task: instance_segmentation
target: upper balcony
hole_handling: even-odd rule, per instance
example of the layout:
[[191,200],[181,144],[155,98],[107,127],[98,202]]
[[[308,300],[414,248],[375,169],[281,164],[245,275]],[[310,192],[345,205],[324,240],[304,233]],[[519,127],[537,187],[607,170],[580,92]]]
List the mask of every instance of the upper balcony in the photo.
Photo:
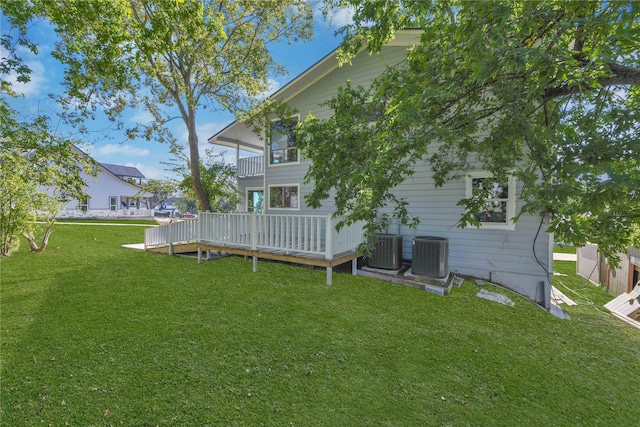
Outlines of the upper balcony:
[[264,161],[263,156],[257,156],[253,157],[243,158],[238,159],[238,178],[252,177],[256,177],[263,176],[264,172]]

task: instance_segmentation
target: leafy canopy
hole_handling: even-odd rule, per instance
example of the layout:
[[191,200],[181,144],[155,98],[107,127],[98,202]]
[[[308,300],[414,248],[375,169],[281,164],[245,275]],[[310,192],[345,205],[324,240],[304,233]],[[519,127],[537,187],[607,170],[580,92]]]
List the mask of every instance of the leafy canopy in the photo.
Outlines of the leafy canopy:
[[61,101],[69,112],[67,118],[74,123],[81,123],[101,109],[124,129],[123,113],[128,108],[142,108],[151,113],[155,119],[150,123],[142,123],[124,130],[132,139],[137,136],[169,142],[176,141],[165,125],[177,117],[184,122],[188,135],[188,148],[193,190],[204,210],[210,209],[208,197],[201,181],[196,116],[202,109],[231,111],[235,113],[249,108],[253,98],[269,90],[269,77],[284,73],[284,68],[273,61],[268,48],[271,43],[312,36],[312,7],[303,0],[172,0],[84,0],[34,1],[37,14],[46,18],[53,24],[60,38],[53,55],[66,65],[65,83],[67,96]]
[[[632,1],[571,2],[563,1],[398,1],[332,1],[331,6],[350,6],[355,10],[354,23],[343,28],[342,59],[346,61],[365,47],[375,53],[402,28],[421,28],[420,42],[409,50],[406,62],[386,70],[369,88],[345,86],[327,104],[334,112],[333,117],[323,122],[310,115],[300,129],[301,144],[313,164],[306,179],[317,183],[307,202],[316,207],[336,189],[337,214],[345,216],[347,222],[366,219],[369,233],[383,227],[388,218],[379,213],[383,207],[393,206],[395,215],[405,223],[415,224],[406,201],[395,198],[393,188],[410,176],[416,161],[426,159],[432,164],[436,185],[464,176],[469,170],[486,169],[502,180],[511,172],[523,183],[520,197],[526,202],[521,213],[541,213],[559,240],[582,246],[587,240],[599,244],[601,251],[610,256],[640,242],[640,3]],[[460,200],[467,212],[459,220],[459,226],[479,226],[476,215],[484,202],[479,197]]]

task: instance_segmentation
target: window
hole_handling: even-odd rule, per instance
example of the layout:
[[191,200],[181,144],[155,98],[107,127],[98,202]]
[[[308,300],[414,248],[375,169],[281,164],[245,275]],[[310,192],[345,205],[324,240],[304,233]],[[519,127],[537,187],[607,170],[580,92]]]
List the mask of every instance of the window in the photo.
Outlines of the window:
[[275,165],[295,162],[299,162],[299,156],[296,138],[293,131],[295,130],[297,124],[297,120],[279,120],[272,122],[272,125],[270,143],[270,164]]
[[89,204],[89,197],[87,196],[78,201],[78,209],[82,211],[83,212],[87,212]]
[[299,185],[287,185],[283,186],[269,186],[269,208],[274,209],[299,209],[298,201],[299,193]]
[[117,197],[115,196],[110,196],[109,198],[109,202],[110,210],[113,211],[117,210]]
[[252,213],[263,213],[263,206],[264,192],[262,188],[257,189],[247,189],[247,212]]
[[485,197],[484,209],[477,213],[477,219],[481,223],[483,228],[499,228],[514,229],[513,220],[515,213],[515,177],[509,176],[506,182],[500,182],[493,177],[490,173],[484,172],[476,172],[468,175],[466,179],[466,192],[467,198],[476,197]]

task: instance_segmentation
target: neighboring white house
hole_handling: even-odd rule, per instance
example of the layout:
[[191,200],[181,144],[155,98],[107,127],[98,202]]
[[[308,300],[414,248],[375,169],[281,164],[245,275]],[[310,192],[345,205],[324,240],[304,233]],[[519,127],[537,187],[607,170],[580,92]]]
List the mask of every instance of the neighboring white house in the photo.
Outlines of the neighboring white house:
[[[448,264],[451,272],[478,278],[501,284],[543,305],[548,307],[552,272],[552,254],[553,236],[545,232],[545,223],[540,230],[541,217],[537,215],[523,215],[515,225],[511,219],[524,203],[517,198],[523,184],[512,177],[507,186],[498,187],[494,199],[501,208],[487,217],[480,228],[459,229],[456,225],[464,209],[456,204],[460,199],[468,197],[478,183],[490,181],[492,177],[485,171],[479,169],[470,173],[465,178],[447,183],[438,189],[434,185],[430,165],[425,161],[416,167],[415,174],[396,188],[397,195],[406,199],[411,215],[421,219],[417,230],[398,225],[389,230],[380,231],[402,235],[402,258],[406,261],[412,260],[413,238],[420,236],[432,236],[448,239]],[[241,212],[296,215],[327,214],[334,211],[333,199],[328,199],[319,210],[305,206],[305,197],[311,190],[314,183],[304,184],[304,176],[310,164],[301,154],[284,128],[268,141],[257,136],[244,123],[235,121],[208,139],[209,143],[235,148],[238,153],[238,184],[244,198],[237,208]],[[328,118],[332,112],[319,104],[335,96],[338,88],[350,80],[352,86],[367,85],[388,66],[397,64],[406,58],[408,48],[419,41],[420,32],[416,30],[401,31],[375,56],[363,51],[353,59],[351,64],[338,67],[335,50],[272,95],[271,99],[280,99],[297,109],[301,121],[311,110],[319,119]],[[239,158],[240,149],[257,155],[249,158]],[[272,124],[277,131],[281,123],[275,117]]]
[[[144,176],[137,168],[133,167],[97,163],[97,175],[93,177],[82,173],[82,177],[86,184],[85,192],[88,196],[86,200],[70,200],[59,214],[57,218],[99,218],[122,217],[154,217],[150,199],[154,197],[152,193],[144,192],[140,186],[129,182],[129,179],[136,180],[140,185]],[[75,146],[74,148],[85,156],[89,156]]]

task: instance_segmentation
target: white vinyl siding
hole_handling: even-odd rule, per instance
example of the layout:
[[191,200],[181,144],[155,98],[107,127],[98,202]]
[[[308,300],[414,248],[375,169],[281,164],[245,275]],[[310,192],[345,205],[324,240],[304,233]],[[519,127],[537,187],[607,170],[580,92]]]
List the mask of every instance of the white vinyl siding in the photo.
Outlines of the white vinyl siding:
[[[541,283],[547,280],[547,274],[537,261],[536,257],[549,269],[551,235],[544,232],[547,224],[542,224],[541,233],[536,237],[541,219],[538,215],[525,215],[520,218],[516,227],[500,224],[485,224],[480,228],[459,228],[458,223],[464,208],[456,204],[467,195],[467,181],[463,178],[448,182],[438,189],[434,185],[431,168],[426,160],[416,165],[414,174],[393,190],[397,198],[404,198],[409,204],[409,214],[421,218],[417,230],[395,224],[385,231],[392,233],[400,233],[403,237],[403,259],[412,259],[412,239],[417,236],[429,236],[444,237],[449,240],[449,267],[452,272],[481,278],[503,284],[532,299],[540,301]],[[364,52],[353,59],[352,64],[337,68],[288,101],[289,105],[299,110],[302,121],[310,111],[320,119],[328,118],[332,112],[327,107],[318,105],[336,95],[337,87],[344,86],[348,79],[353,86],[361,85],[366,86],[388,66],[397,64],[406,57],[407,49],[402,47],[385,47],[380,57]],[[300,215],[334,213],[333,196],[322,202],[320,209],[310,209],[304,202],[304,197],[311,192],[314,183],[305,183],[304,178],[310,162],[301,156],[297,163],[265,168],[264,184],[265,188],[265,213],[279,213],[283,208],[270,208],[268,189],[285,186],[292,182],[298,182],[298,208]],[[506,213],[509,219],[514,217],[522,206],[522,202],[515,197],[522,189],[522,184],[514,180],[509,186],[509,193],[514,197],[509,199],[513,212]],[[254,185],[242,180],[242,186]],[[265,161],[269,162],[269,156],[267,152]]]

